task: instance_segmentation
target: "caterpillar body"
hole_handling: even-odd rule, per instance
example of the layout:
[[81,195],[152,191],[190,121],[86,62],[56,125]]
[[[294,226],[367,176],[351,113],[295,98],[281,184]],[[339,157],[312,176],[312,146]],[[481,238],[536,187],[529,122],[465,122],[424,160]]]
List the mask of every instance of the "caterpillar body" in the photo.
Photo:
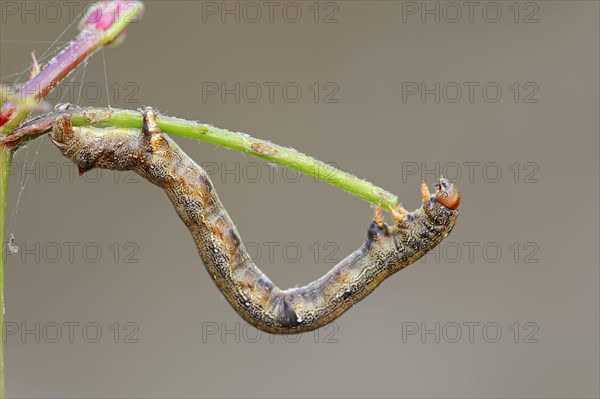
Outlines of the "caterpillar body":
[[414,262],[445,238],[453,228],[458,215],[459,193],[450,182],[442,178],[437,181],[435,194],[430,194],[426,184],[422,186],[422,206],[411,213],[400,207],[391,210],[397,224],[390,226],[385,225],[378,206],[373,220],[369,225],[365,241],[360,248],[344,259],[323,276],[305,286],[283,290],[279,288],[253,263],[242,242],[235,226],[220,201],[207,173],[181,150],[169,137],[161,132],[156,122],[157,113],[149,107],[143,110],[143,126],[141,130],[120,128],[73,127],[68,116],[59,116],[56,120],[50,137],[61,153],[74,162],[82,173],[93,168],[133,171],[164,190],[193,237],[205,266],[219,289],[242,318],[259,329],[273,333],[295,333],[316,329],[329,323],[373,291],[384,279]]

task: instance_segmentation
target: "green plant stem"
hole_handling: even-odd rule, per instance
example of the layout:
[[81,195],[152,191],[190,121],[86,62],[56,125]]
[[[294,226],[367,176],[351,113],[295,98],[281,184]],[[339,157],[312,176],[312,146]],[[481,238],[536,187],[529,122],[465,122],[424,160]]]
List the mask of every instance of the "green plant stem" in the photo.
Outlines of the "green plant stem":
[[[1,237],[5,237],[5,218],[8,187],[8,181],[13,152],[4,145],[0,145],[0,231]],[[5,251],[6,247],[3,238],[0,247],[0,331],[0,392],[0,398],[5,398],[4,360],[4,343],[5,339],[4,334],[4,275]]]
[[[206,124],[167,116],[159,116],[157,121],[161,129],[167,133],[210,143],[234,150],[250,154],[270,162],[277,163],[324,181],[374,204],[381,204],[386,211],[390,207],[396,207],[398,201],[397,196],[371,183],[316,159],[290,148],[280,146],[270,142],[252,137],[243,133],[233,132]],[[142,118],[140,111],[106,108],[74,108],[69,110],[46,114],[31,121],[15,131],[16,136],[21,136],[10,140],[24,139],[50,130],[57,116],[61,114],[70,116],[74,126],[110,126],[130,128],[141,128]]]

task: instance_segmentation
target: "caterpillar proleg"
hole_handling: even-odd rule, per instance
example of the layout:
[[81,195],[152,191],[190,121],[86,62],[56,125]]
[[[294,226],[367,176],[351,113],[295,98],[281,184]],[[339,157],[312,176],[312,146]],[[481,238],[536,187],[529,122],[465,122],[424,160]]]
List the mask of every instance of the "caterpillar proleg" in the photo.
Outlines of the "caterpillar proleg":
[[401,207],[391,210],[396,223],[390,227],[384,223],[380,207],[376,209],[373,221],[369,224],[365,241],[361,247],[344,259],[323,276],[305,286],[283,290],[279,288],[253,263],[242,242],[235,226],[223,206],[206,172],[183,152],[169,137],[161,132],[156,122],[157,112],[147,107],[143,112],[143,126],[141,130],[120,128],[73,127],[68,116],[58,116],[50,137],[61,153],[77,165],[81,173],[94,168],[133,171],[164,190],[193,237],[205,266],[219,289],[242,318],[259,329],[273,333],[297,333],[318,328],[332,321],[370,293],[386,278],[414,262],[443,240],[453,229],[457,217],[460,198],[458,190],[446,179],[440,178],[435,185],[435,191],[432,195],[424,182],[422,186],[422,207],[410,213]]

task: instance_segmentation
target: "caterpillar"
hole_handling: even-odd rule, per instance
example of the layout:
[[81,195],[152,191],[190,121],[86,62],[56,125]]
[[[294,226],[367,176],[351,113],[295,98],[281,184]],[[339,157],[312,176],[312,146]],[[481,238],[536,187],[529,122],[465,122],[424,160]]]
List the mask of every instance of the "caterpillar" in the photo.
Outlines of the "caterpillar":
[[181,150],[169,137],[161,132],[156,121],[157,112],[148,107],[143,110],[143,125],[141,129],[108,127],[73,127],[69,116],[61,115],[56,118],[50,137],[61,153],[76,164],[81,174],[93,168],[100,168],[123,171],[131,170],[164,190],[194,239],[203,262],[218,288],[241,317],[257,328],[272,333],[297,333],[319,328],[335,319],[374,290],[384,279],[414,262],[443,240],[453,229],[459,212],[460,194],[453,184],[442,177],[435,182],[435,193],[431,194],[426,184],[422,184],[422,206],[411,213],[400,206],[390,210],[396,223],[392,226],[385,225],[379,205],[368,227],[365,242],[322,277],[305,286],[283,290],[277,287],[252,261],[242,242],[235,226],[221,202],[207,173]]

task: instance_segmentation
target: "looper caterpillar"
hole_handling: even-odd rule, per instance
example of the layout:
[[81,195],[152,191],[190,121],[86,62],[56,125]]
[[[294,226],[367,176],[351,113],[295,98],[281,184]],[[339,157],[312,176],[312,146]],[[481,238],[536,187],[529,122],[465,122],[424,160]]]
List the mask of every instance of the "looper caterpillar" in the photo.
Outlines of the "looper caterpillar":
[[134,171],[152,183],[164,189],[179,215],[192,234],[204,263],[219,289],[239,314],[249,323],[262,330],[273,333],[294,333],[316,329],[332,321],[375,289],[384,279],[414,262],[445,238],[452,230],[459,212],[460,194],[450,182],[442,178],[436,182],[436,191],[432,196],[426,185],[422,185],[422,207],[410,213],[401,207],[391,211],[397,224],[386,227],[379,206],[368,229],[366,240],[361,247],[343,260],[322,277],[303,287],[281,290],[270,281],[251,260],[232,221],[223,207],[206,172],[183,152],[170,138],[161,132],[156,122],[157,113],[152,109],[147,107],[143,112],[143,126],[141,132],[137,129],[111,128],[73,127],[68,116],[58,116],[50,137],[62,154],[77,164],[81,173],[94,168]]

